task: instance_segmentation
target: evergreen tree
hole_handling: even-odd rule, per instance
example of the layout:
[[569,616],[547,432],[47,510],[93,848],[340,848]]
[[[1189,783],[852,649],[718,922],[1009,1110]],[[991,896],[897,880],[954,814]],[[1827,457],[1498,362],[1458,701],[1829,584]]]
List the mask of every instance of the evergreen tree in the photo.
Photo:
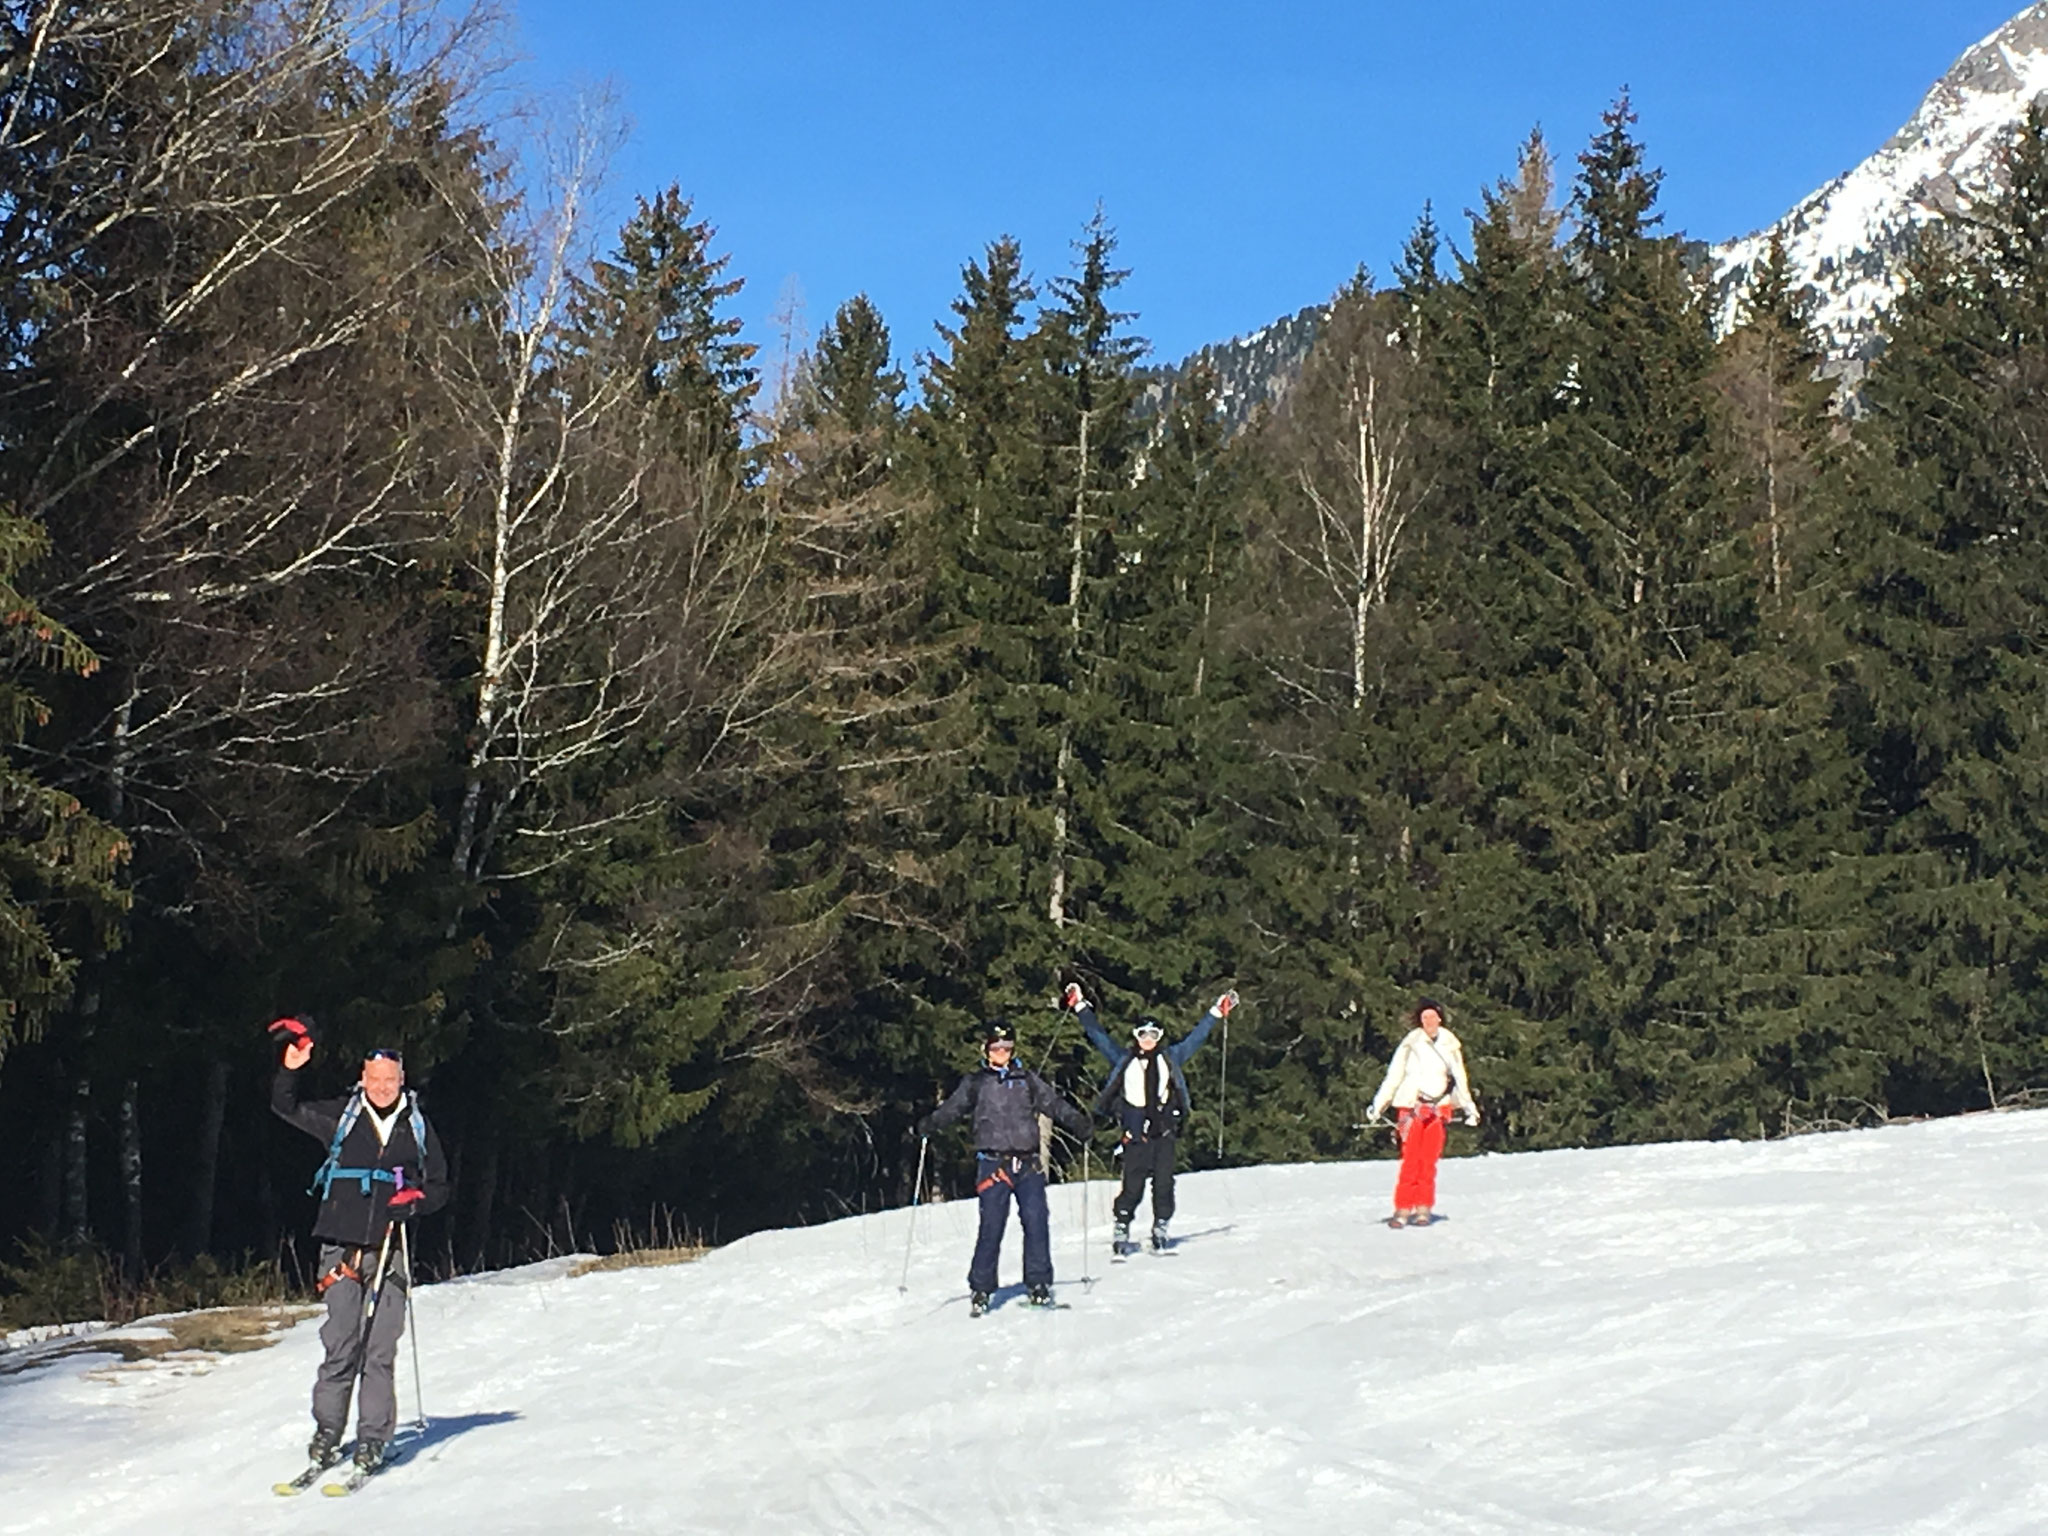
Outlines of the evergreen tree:
[[1033,297],[1016,243],[1005,238],[965,270],[957,327],[941,327],[945,351],[930,358],[916,430],[936,556],[931,633],[960,635],[955,672],[936,681],[952,705],[936,727],[944,776],[931,788],[937,881],[933,917],[951,941],[945,973],[929,978],[933,997],[963,1018],[1016,1009],[1051,992],[1058,962],[1046,914],[1060,742],[1052,690],[1070,643],[1064,610],[1067,518],[1057,512],[1059,491],[1038,433],[1036,351],[1023,331],[1025,306]]
[[755,345],[739,340],[743,322],[721,309],[742,290],[743,279],[724,276],[730,257],[712,254],[714,232],[708,221],[694,219],[692,203],[673,184],[651,199],[639,198],[611,257],[595,262],[581,296],[578,327],[600,337],[635,337],[641,350],[637,362],[641,393],[660,413],[680,450],[723,464],[739,465],[748,415],[759,387]]
[[37,526],[0,508],[0,1067],[11,1044],[37,1036],[51,1008],[65,1001],[82,952],[106,946],[115,937],[114,925],[129,896],[118,876],[130,850],[118,830],[86,811],[74,796],[42,782],[23,761],[21,751],[35,727],[48,721],[48,705],[33,691],[35,675],[54,670],[87,675],[98,661],[79,639],[41,610],[20,584],[22,574],[48,547]]
[[2044,599],[2048,599],[2048,524],[2038,461],[2048,349],[2048,127],[2035,108],[2007,154],[2005,188],[1947,237],[1932,235],[1915,260],[1886,351],[1868,380],[1859,452],[1848,467],[1840,578],[1851,659],[1844,720],[1871,780],[1872,873],[1883,930],[1875,949],[1887,1037],[1879,1102],[1897,1112],[1932,1112],[1982,1104],[1998,1083],[2029,1082],[2042,1068],[2039,1010],[2044,853],[2041,710]]

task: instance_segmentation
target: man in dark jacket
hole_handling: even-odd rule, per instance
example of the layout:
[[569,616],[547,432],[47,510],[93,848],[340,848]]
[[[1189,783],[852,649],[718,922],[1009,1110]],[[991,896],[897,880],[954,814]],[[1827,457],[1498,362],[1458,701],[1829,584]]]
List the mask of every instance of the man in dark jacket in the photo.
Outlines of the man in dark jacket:
[[[278,1020],[271,1032],[286,1044],[272,1090],[272,1111],[330,1148],[313,1188],[322,1196],[313,1233],[321,1241],[317,1285],[328,1310],[320,1335],[325,1351],[311,1399],[316,1429],[308,1454],[317,1465],[337,1461],[355,1379],[362,1376],[354,1462],[369,1470],[379,1465],[396,1423],[395,1360],[404,1325],[411,1249],[401,1224],[442,1207],[449,1193],[442,1149],[405,1085],[402,1061],[396,1050],[370,1051],[355,1090],[347,1097],[302,1102],[297,1074],[313,1052],[312,1036],[300,1020]],[[395,1229],[403,1259],[392,1250]]]
[[1053,1277],[1046,1193],[1046,1175],[1040,1151],[1039,1115],[1048,1115],[1076,1135],[1088,1136],[1092,1123],[1038,1075],[1014,1063],[1015,1039],[1012,1027],[998,1019],[985,1028],[984,1068],[966,1074],[944,1103],[918,1123],[919,1136],[971,1114],[977,1156],[976,1187],[980,1203],[978,1241],[968,1275],[972,1316],[984,1314],[997,1284],[998,1260],[1012,1196],[1024,1231],[1024,1278],[1031,1305],[1051,1305]]
[[1118,1049],[1078,984],[1067,985],[1062,1004],[1076,1014],[1090,1043],[1111,1064],[1112,1071],[1094,1108],[1097,1115],[1116,1115],[1122,1134],[1123,1185],[1114,1202],[1113,1248],[1120,1256],[1128,1249],[1130,1224],[1150,1178],[1153,1221],[1150,1246],[1161,1251],[1168,1245],[1168,1225],[1175,1211],[1174,1176],[1178,1131],[1192,1105],[1183,1066],[1239,1001],[1234,990],[1221,995],[1185,1039],[1169,1047],[1163,1044],[1164,1029],[1151,1017],[1140,1019],[1128,1048]]

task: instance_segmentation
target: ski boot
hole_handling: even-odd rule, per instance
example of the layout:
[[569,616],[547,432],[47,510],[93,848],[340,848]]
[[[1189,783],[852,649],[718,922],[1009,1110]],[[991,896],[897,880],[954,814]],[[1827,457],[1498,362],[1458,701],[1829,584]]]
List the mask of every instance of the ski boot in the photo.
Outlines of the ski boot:
[[1112,1238],[1112,1252],[1114,1256],[1121,1258],[1130,1250],[1130,1221],[1126,1219],[1117,1219],[1113,1227]]
[[973,1291],[970,1297],[970,1317],[977,1318],[984,1316],[990,1308],[990,1293],[982,1291]]
[[1408,1224],[1411,1214],[1410,1208],[1397,1208],[1386,1221],[1386,1225],[1393,1229],[1399,1229]]
[[379,1440],[367,1439],[359,1439],[356,1446],[353,1460],[355,1467],[367,1472],[376,1470],[385,1460],[385,1443]]
[[340,1431],[318,1426],[307,1450],[308,1459],[314,1465],[324,1469],[335,1465],[340,1459]]
[[1420,1207],[1412,1210],[1409,1217],[1409,1226],[1430,1226],[1435,1220],[1432,1207]]
[[1053,1295],[1049,1284],[1040,1283],[1029,1288],[1027,1295],[1028,1304],[1037,1307],[1049,1307],[1053,1305]]
[[1156,1253],[1166,1251],[1170,1245],[1167,1221],[1159,1220],[1154,1222],[1150,1235],[1150,1249]]

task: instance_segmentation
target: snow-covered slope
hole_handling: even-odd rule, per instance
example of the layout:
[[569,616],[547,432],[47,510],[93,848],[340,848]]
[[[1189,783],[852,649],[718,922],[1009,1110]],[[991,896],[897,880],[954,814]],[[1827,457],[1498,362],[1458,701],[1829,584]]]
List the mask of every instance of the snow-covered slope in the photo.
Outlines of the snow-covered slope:
[[2034,101],[2048,99],[2048,4],[2033,4],[1968,52],[1931,90],[1911,120],[1872,157],[1807,198],[1771,227],[1714,249],[1720,286],[1722,327],[1732,325],[1746,275],[1764,254],[1774,231],[1782,235],[1796,276],[1815,294],[1817,324],[1836,361],[1869,357],[1877,344],[1880,318],[1899,293],[1902,259],[1919,229],[1966,209],[1996,183],[2000,147]]
[[984,1320],[968,1319],[962,1280],[974,1218],[966,1203],[758,1235],[684,1268],[567,1277],[559,1265],[422,1289],[418,1307],[430,1432],[419,1453],[352,1501],[275,1501],[268,1484],[298,1465],[316,1339],[305,1323],[274,1348],[196,1368],[52,1369],[0,1378],[0,1531],[169,1535],[255,1531],[960,1533],[1446,1533],[2036,1532],[2048,1525],[2048,1114],[2021,1113],[1765,1144],[1686,1145],[1455,1160],[1443,1169],[1442,1225],[1392,1233],[1380,1225],[1394,1170],[1386,1163],[1253,1169],[1185,1179],[1178,1251],[1110,1266],[1101,1252],[1104,1185],[1089,1187],[1097,1247],[1082,1285],[1080,1187],[1055,1191],[1055,1252],[1068,1311],[1030,1312],[1012,1297]]

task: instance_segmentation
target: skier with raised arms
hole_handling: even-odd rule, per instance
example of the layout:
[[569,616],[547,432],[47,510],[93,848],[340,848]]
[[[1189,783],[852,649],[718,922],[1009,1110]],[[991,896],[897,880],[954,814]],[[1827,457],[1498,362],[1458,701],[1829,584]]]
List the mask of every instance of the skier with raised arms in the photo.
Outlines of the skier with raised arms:
[[1076,1014],[1090,1043],[1112,1068],[1095,1108],[1098,1114],[1115,1114],[1121,1130],[1122,1187],[1114,1202],[1113,1252],[1120,1258],[1128,1251],[1130,1227],[1149,1179],[1151,1187],[1151,1249],[1164,1252],[1169,1245],[1168,1226],[1176,1210],[1174,1182],[1178,1132],[1192,1106],[1184,1066],[1239,1001],[1235,991],[1224,992],[1183,1040],[1165,1046],[1163,1026],[1149,1016],[1138,1021],[1128,1047],[1118,1048],[1077,982],[1065,987],[1061,1004]]
[[973,1317],[986,1313],[997,1282],[1000,1248],[1013,1198],[1024,1234],[1024,1278],[1030,1305],[1051,1306],[1054,1275],[1050,1245],[1045,1170],[1040,1150],[1039,1115],[1048,1115],[1076,1135],[1086,1137],[1092,1130],[1091,1120],[1038,1075],[1015,1063],[1015,1033],[1008,1023],[997,1019],[985,1025],[982,1067],[963,1076],[949,1098],[916,1124],[919,1137],[971,1114],[976,1157],[976,1190],[979,1202],[979,1230],[968,1276]]
[[276,1491],[294,1493],[311,1484],[318,1472],[338,1461],[353,1392],[360,1377],[353,1474],[322,1491],[347,1493],[381,1466],[396,1423],[395,1358],[405,1322],[411,1251],[403,1224],[442,1207],[449,1193],[443,1150],[405,1082],[402,1058],[396,1049],[368,1051],[356,1086],[346,1097],[301,1100],[298,1074],[314,1051],[313,1033],[303,1018],[283,1018],[268,1027],[283,1048],[271,1095],[273,1113],[327,1146],[328,1155],[313,1183],[320,1202],[313,1231],[320,1244],[316,1288],[328,1311],[320,1336],[324,1351],[311,1398],[315,1426],[306,1473]]
[[1443,1008],[1432,999],[1422,998],[1411,1013],[1411,1028],[1396,1049],[1385,1077],[1372,1102],[1369,1119],[1377,1120],[1390,1104],[1397,1112],[1396,1131],[1401,1147],[1401,1164],[1389,1226],[1427,1226],[1434,1220],[1436,1168],[1445,1143],[1446,1129],[1459,1109],[1477,1126],[1481,1116],[1471,1093],[1461,1043],[1444,1022]]

